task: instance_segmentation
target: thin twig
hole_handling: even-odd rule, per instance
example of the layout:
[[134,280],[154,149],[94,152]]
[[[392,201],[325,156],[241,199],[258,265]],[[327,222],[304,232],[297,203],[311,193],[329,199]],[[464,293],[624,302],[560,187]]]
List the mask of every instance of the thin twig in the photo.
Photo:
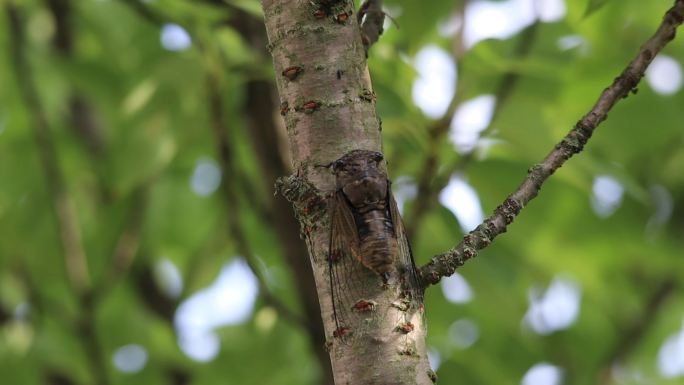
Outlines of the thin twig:
[[166,18],[159,13],[158,11],[151,8],[144,2],[139,0],[121,0],[141,17],[153,24],[160,26],[165,22]]
[[79,337],[80,341],[84,348],[91,372],[93,383],[100,385],[105,385],[109,384],[107,373],[107,360],[103,353],[103,348],[98,335],[96,317],[96,305],[95,298],[90,295],[84,295],[81,300],[81,308],[80,321],[75,326],[75,332]]
[[222,186],[226,202],[231,207],[227,217],[232,238],[236,245],[236,249],[246,261],[257,279],[261,293],[266,301],[272,306],[286,319],[298,325],[309,329],[308,324],[300,316],[295,314],[276,297],[271,292],[263,275],[256,257],[253,252],[240,222],[240,210],[239,199],[233,187],[235,178],[235,162],[228,134],[228,126],[225,121],[223,110],[223,100],[221,95],[218,77],[210,73],[207,83],[211,123],[215,141],[219,154],[223,181]]
[[[451,175],[457,170],[465,168],[475,158],[475,149],[469,151],[460,157],[452,164],[444,168],[443,177],[438,177],[439,148],[438,144],[444,140],[456,109],[460,106],[460,101],[455,104],[454,100],[444,116],[433,125],[429,131],[430,137],[428,156],[423,165],[417,187],[417,196],[421,199],[416,199],[408,221],[407,232],[410,240],[415,233],[415,229],[420,228],[423,219],[427,213],[437,201],[438,194],[447,184]],[[484,136],[491,131],[499,114],[515,87],[520,77],[519,72],[510,71],[505,73],[494,93],[495,104],[489,124],[484,130],[480,132],[480,136]],[[539,22],[536,22],[521,33],[520,39],[514,51],[513,56],[519,58],[525,57],[533,45],[537,35]],[[457,90],[453,99],[459,99],[463,92],[462,88]]]
[[112,254],[109,263],[109,267],[105,270],[105,275],[95,287],[93,296],[99,297],[102,294],[107,293],[112,286],[131,268],[135,258],[139,251],[140,245],[141,234],[148,205],[147,206],[148,185],[143,185],[133,192],[128,209],[128,215],[125,223],[112,249]]
[[146,306],[150,310],[171,325],[174,325],[174,317],[181,300],[176,298],[172,298],[157,285],[153,268],[147,263],[143,263],[139,259],[135,266],[131,270],[131,279],[133,286],[138,292],[138,296]]
[[[137,251],[145,208],[146,185],[134,192],[128,222],[122,231],[114,248],[110,268],[106,269],[106,277],[98,282],[93,289],[93,295],[97,296],[107,291],[116,280],[130,265]],[[91,103],[74,88],[69,98],[70,127],[73,127],[85,146],[94,164],[99,164],[105,148],[102,130]],[[73,8],[71,0],[46,0],[55,21],[55,34],[53,40],[53,46],[57,55],[67,60],[72,59],[74,42],[73,20]],[[104,197],[110,197],[103,174],[98,171],[98,188]]]
[[433,257],[430,262],[419,269],[425,286],[438,283],[443,277],[452,275],[457,268],[476,255],[478,251],[488,246],[495,237],[504,232],[525,205],[537,195],[544,181],[574,155],[581,152],[597,126],[606,118],[609,111],[619,100],[628,96],[635,88],[644,74],[646,69],[657,53],[675,37],[676,28],[684,21],[684,0],[676,0],[674,6],[666,13],[660,26],[656,32],[641,48],[638,54],[608,88],[603,91],[595,105],[554,148],[540,163],[530,168],[527,176],[519,187],[495,210],[493,214],[474,230],[467,234],[457,246],[445,253]]
[[5,7],[7,11],[11,51],[10,56],[14,63],[14,68],[19,86],[27,105],[30,110],[34,120],[33,127],[36,143],[46,177],[48,190],[51,197],[57,221],[65,262],[68,279],[73,289],[80,295],[86,292],[90,286],[90,279],[85,252],[82,245],[81,234],[72,201],[67,192],[62,174],[58,164],[58,158],[54,144],[50,127],[44,110],[40,100],[24,50],[27,44],[25,40],[19,11],[11,2],[7,2]]
[[[120,0],[137,14],[141,18],[150,23],[158,27],[168,23],[180,24],[192,38],[195,45],[200,52],[206,49],[205,45],[192,30],[187,24],[172,18],[155,8],[148,5],[143,1],[137,0]],[[252,209],[263,221],[268,222],[272,221],[272,213],[267,210],[268,205],[264,194],[258,189],[257,189],[244,171],[245,170],[235,170],[235,179],[240,183],[236,183],[242,191],[241,191],[250,202]],[[217,6],[234,8],[227,3],[220,0],[203,0],[204,3]],[[220,23],[215,26],[221,27]],[[249,15],[245,17],[253,17]]]
[[462,20],[453,38],[452,58],[456,64],[455,91],[445,113],[427,129],[428,133],[428,153],[422,165],[417,185],[417,192],[416,196],[421,198],[415,200],[408,218],[406,228],[407,238],[413,239],[416,231],[420,226],[422,220],[436,199],[436,189],[433,188],[435,176],[438,170],[439,153],[440,145],[448,132],[455,113],[462,103],[463,88],[458,82],[462,76],[460,61],[465,51],[463,36],[465,25],[465,8],[468,2],[464,1],[456,12],[456,16]]
[[646,301],[640,314],[629,322],[629,326],[624,330],[607,356],[605,361],[604,366],[598,374],[596,383],[599,385],[606,385],[612,382],[612,370],[614,365],[621,363],[626,359],[639,344],[652,326],[663,306],[674,293],[678,283],[673,278],[669,278],[662,281],[658,287],[653,291]]

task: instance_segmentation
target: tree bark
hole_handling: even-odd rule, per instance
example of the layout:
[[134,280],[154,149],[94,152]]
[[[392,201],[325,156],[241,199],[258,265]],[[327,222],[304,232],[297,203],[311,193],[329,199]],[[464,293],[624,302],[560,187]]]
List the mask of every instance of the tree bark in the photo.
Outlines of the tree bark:
[[[280,190],[293,204],[309,248],[310,259],[313,269],[336,384],[432,384],[434,377],[427,360],[424,321],[421,306],[415,303],[408,307],[398,306],[403,297],[398,283],[383,287],[378,276],[370,273],[363,277],[363,300],[376,303],[361,324],[353,325],[348,334],[340,338],[334,316],[328,261],[330,226],[327,195],[335,189],[334,178],[327,168],[318,166],[328,164],[350,151],[358,149],[381,151],[380,123],[375,110],[375,99],[366,62],[364,47],[351,0],[263,0],[265,20],[281,103],[281,114],[285,117],[295,174],[281,181]],[[411,330],[401,329],[402,322],[412,324]]]

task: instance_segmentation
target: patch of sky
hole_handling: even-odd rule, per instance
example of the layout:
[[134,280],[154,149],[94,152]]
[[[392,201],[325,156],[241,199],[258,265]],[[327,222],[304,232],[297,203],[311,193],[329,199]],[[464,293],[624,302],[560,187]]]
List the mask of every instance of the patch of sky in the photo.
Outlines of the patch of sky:
[[220,185],[221,181],[221,171],[217,163],[213,159],[207,158],[200,158],[196,163],[196,164],[190,179],[190,185],[193,192],[202,197],[207,197],[214,193]]
[[182,351],[191,358],[198,361],[209,361],[217,355],[220,349],[220,340],[214,331],[217,328],[230,325],[238,325],[248,320],[252,314],[258,291],[258,282],[246,263],[241,259],[236,259],[224,265],[215,281],[208,287],[196,293],[181,303],[176,312],[174,322],[178,336],[178,341]]
[[624,193],[624,187],[615,177],[608,175],[599,175],[594,178],[592,190],[591,203],[595,213],[600,217],[605,218],[611,216],[621,205]]
[[484,213],[482,209],[478,195],[474,188],[468,184],[462,176],[455,174],[450,180],[448,184],[440,193],[439,198],[439,202],[456,216],[463,232],[466,233],[472,230],[480,224],[484,219]]
[[669,56],[663,54],[659,54],[654,59],[646,71],[645,75],[648,85],[657,93],[663,95],[671,95],[676,93],[682,88],[683,78],[682,69],[680,63],[675,59]]
[[169,23],[163,25],[161,29],[160,41],[163,48],[170,51],[182,51],[188,49],[192,44],[192,40],[188,32],[181,26],[177,24]]
[[563,377],[563,370],[559,367],[546,362],[542,362],[534,365],[526,372],[521,382],[521,385],[561,385]]
[[577,320],[580,311],[581,297],[581,289],[578,283],[574,280],[562,275],[557,275],[552,281],[547,289],[543,291],[538,287],[533,287],[528,291],[529,305],[528,310],[523,319],[524,323],[534,332],[541,335],[547,335],[559,330],[567,329]]
[[148,359],[148,354],[146,349],[140,345],[134,344],[130,344],[118,348],[114,353],[112,357],[112,361],[115,367],[120,371],[126,373],[134,373],[138,372],[144,368]]
[[454,274],[441,280],[441,286],[443,294],[449,303],[462,304],[470,302],[473,297],[473,292],[470,286],[464,277],[457,273]]

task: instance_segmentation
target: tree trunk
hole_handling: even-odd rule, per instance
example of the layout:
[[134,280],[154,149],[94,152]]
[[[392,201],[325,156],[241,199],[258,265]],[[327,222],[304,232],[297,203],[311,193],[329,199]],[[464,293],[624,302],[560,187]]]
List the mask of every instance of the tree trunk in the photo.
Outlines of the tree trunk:
[[[349,333],[341,333],[335,321],[328,259],[329,253],[330,222],[327,197],[335,188],[334,177],[324,166],[355,149],[381,151],[380,123],[375,110],[375,99],[366,62],[364,49],[352,2],[344,0],[263,0],[263,6],[270,51],[273,56],[277,85],[290,142],[295,174],[283,180],[280,189],[293,204],[309,248],[327,339],[336,384],[431,384],[435,377],[428,364],[425,341],[425,327],[422,304],[412,303],[409,307],[400,305],[406,300],[397,282],[383,286],[378,276],[369,272],[362,277],[345,277],[343,271],[340,279],[363,280],[364,291],[361,300],[375,303],[373,309],[364,314],[362,321],[350,327]],[[410,322],[411,328],[401,328]],[[344,312],[352,309],[336,309]]]

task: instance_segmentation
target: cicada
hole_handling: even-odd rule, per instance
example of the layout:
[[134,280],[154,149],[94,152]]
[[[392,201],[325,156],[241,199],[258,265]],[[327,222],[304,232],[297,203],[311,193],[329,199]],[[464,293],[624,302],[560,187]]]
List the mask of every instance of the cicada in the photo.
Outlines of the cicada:
[[332,292],[333,310],[337,331],[344,330],[343,336],[354,332],[354,327],[366,313],[376,310],[362,296],[366,293],[385,289],[392,285],[401,285],[401,290],[407,298],[422,303],[422,295],[412,254],[396,202],[391,192],[391,185],[383,166],[384,156],[379,152],[355,149],[328,165],[335,177],[336,190],[330,195],[330,212],[331,220],[328,256],[330,284]]

